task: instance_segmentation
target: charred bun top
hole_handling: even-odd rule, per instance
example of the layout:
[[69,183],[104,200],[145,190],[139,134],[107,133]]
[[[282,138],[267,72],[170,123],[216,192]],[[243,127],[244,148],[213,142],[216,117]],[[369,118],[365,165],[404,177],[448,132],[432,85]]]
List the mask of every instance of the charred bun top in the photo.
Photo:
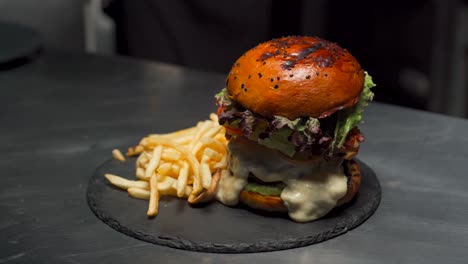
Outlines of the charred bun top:
[[261,44],[243,54],[235,63],[230,72],[226,81],[230,97],[246,108],[254,112],[267,117],[275,115],[286,117],[292,120],[302,116],[308,116],[316,118],[323,118],[341,109],[354,105],[358,100],[363,87],[364,79],[364,72],[355,58],[346,50],[334,43],[315,37],[294,36],[275,39]]

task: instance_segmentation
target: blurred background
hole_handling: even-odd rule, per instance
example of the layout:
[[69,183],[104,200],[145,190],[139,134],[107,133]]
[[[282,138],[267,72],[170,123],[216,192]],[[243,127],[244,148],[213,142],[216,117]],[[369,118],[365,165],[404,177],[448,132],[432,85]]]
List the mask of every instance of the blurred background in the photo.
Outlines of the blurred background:
[[363,68],[370,72],[378,86],[375,100],[388,103],[468,118],[468,0],[405,1],[401,0],[384,1],[292,0],[247,0],[227,1],[205,0],[47,0],[0,0],[0,20],[28,26],[41,34],[45,49],[57,49],[75,52],[89,52],[110,55],[117,54],[156,61],[181,65],[197,69],[227,74],[233,62],[245,51],[264,41],[277,37],[289,35],[314,35],[336,42],[349,50],[360,62]]

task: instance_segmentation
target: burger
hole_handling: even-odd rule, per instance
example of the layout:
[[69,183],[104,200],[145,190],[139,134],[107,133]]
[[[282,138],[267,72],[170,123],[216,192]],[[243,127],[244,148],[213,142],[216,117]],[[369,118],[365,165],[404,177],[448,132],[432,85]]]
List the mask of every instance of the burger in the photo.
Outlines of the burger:
[[229,153],[229,170],[221,177],[216,195],[217,200],[230,206],[242,203],[254,209],[288,214],[291,219],[298,222],[312,221],[324,216],[334,208],[352,201],[360,186],[361,178],[358,164],[352,159],[357,155],[360,144],[364,138],[357,126],[362,120],[363,110],[373,98],[371,88],[375,86],[367,72],[363,70],[357,60],[345,49],[332,42],[317,37],[299,36],[277,38],[260,44],[242,55],[234,64],[226,80],[226,87],[216,95],[218,120],[221,125],[225,127]]

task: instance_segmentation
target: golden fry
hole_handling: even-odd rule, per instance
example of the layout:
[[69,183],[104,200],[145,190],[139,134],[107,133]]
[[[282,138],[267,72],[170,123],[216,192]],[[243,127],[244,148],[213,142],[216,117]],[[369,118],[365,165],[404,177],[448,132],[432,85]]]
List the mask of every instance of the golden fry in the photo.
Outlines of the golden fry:
[[131,156],[136,156],[140,154],[144,151],[144,147],[140,145],[136,145],[138,146],[128,148],[126,155],[130,157]]
[[185,189],[185,193],[184,197],[189,197],[191,195],[193,188],[190,186],[186,186]]
[[178,137],[180,138],[176,138],[172,139],[175,140],[173,141],[179,144],[190,144],[191,140],[192,142],[194,137],[193,135],[186,135],[188,136]]
[[173,165],[172,163],[171,170],[172,174],[175,175],[179,175],[180,167],[180,166],[174,163]]
[[[177,161],[181,159],[181,153],[172,149],[170,149],[166,148],[164,152],[163,150],[162,157],[162,159],[166,161]],[[169,151],[172,150],[174,151]]]
[[224,155],[219,162],[214,165],[214,168],[217,169],[225,169],[227,166],[227,155]]
[[161,164],[157,170],[157,172],[159,175],[163,175],[166,176],[171,172],[172,168],[172,163],[163,163],[165,164]]
[[174,178],[162,176],[163,177],[159,178],[158,187],[160,194],[165,195],[173,196],[177,196],[177,192],[175,186],[177,182]]
[[158,166],[161,158],[162,150],[162,146],[158,146],[154,148],[152,156],[148,165],[145,172],[145,176],[147,177],[151,177],[151,176],[154,172]]
[[218,117],[215,113],[211,113],[209,116],[212,121],[216,123],[218,123]]
[[121,161],[125,161],[125,158],[119,149],[113,149],[112,151],[112,155],[114,159]]
[[150,217],[154,217],[158,214],[159,200],[159,196],[158,185],[156,175],[153,175],[150,180],[150,191],[149,204],[147,214]]
[[149,200],[150,196],[150,191],[138,188],[130,187],[127,191],[129,195],[133,198],[147,200]]
[[187,162],[184,162],[183,166],[180,170],[179,172],[179,176],[177,182],[177,196],[179,197],[183,197],[185,193],[185,187],[187,186],[188,174],[188,166]]
[[203,188],[207,189],[211,184],[211,172],[209,167],[207,163],[203,162],[200,165],[200,173],[202,177],[202,184]]
[[193,174],[191,176],[190,173],[187,181],[187,183],[188,185],[193,186],[194,179]]
[[158,180],[158,190],[163,191],[167,191],[172,188],[172,186],[176,181],[174,178],[166,176],[163,176],[159,175]]
[[136,181],[128,180],[122,177],[116,175],[110,174],[105,174],[106,179],[113,185],[119,188],[127,190],[129,188],[133,187],[145,189],[148,189],[148,182],[142,181]]
[[145,176],[145,170],[142,168],[141,167],[137,167],[136,170],[136,176],[138,179],[147,181],[150,179]]

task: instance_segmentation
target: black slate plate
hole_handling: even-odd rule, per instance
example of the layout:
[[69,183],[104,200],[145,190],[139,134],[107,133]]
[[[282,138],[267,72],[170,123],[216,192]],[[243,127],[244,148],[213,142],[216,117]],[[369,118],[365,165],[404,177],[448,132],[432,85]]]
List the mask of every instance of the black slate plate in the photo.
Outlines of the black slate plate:
[[110,226],[118,231],[141,240],[161,245],[187,250],[208,252],[231,253],[261,252],[287,249],[304,246],[320,242],[343,234],[364,222],[377,209],[381,196],[381,189],[375,174],[368,166],[358,161],[361,169],[362,181],[360,190],[355,200],[345,207],[335,209],[322,219],[307,223],[296,223],[285,217],[260,215],[242,207],[231,208],[218,203],[213,203],[203,207],[195,208],[189,206],[185,200],[169,197],[163,197],[160,202],[160,208],[158,216],[152,220],[146,217],[148,202],[130,198],[125,191],[120,190],[110,185],[104,177],[104,173],[111,173],[134,180],[135,160],[131,159],[124,162],[110,160],[106,162],[96,170],[89,182],[87,193],[88,204],[97,217]]

